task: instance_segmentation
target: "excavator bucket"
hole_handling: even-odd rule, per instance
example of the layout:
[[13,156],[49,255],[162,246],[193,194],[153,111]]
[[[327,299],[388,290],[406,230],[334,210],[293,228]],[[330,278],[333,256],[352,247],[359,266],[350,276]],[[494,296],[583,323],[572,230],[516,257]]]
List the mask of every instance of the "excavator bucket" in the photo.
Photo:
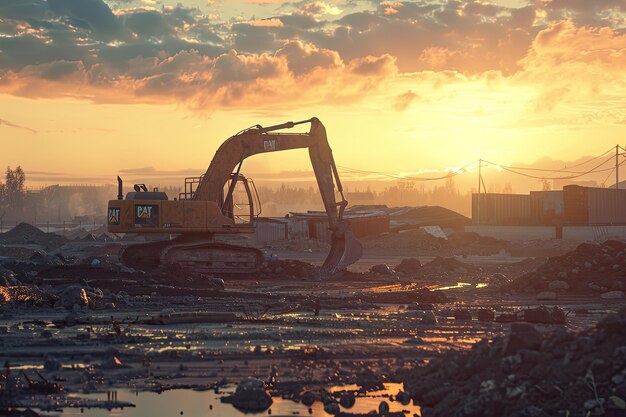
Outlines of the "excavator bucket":
[[336,226],[332,235],[331,249],[321,269],[322,278],[328,277],[346,269],[346,267],[354,263],[360,259],[363,253],[363,248],[361,243],[354,235],[350,229],[348,220],[342,220]]

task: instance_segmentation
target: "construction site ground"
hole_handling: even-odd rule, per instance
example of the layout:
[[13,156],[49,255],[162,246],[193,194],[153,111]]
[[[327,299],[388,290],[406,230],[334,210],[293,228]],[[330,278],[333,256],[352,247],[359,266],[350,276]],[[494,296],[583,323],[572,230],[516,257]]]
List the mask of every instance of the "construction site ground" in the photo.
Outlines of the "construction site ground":
[[[32,409],[42,414],[142,416],[157,415],[238,416],[245,413],[224,400],[248,376],[268,382],[273,401],[271,415],[359,415],[374,411],[379,415],[421,415],[421,404],[407,383],[407,374],[450,350],[467,350],[480,340],[493,340],[509,334],[512,322],[530,322],[546,335],[559,328],[576,333],[592,330],[598,322],[626,305],[623,297],[605,297],[596,292],[574,293],[559,290],[556,297],[541,298],[536,292],[511,291],[506,283],[536,270],[545,260],[503,254],[458,256],[443,261],[435,256],[416,254],[425,272],[401,275],[392,269],[408,256],[367,254],[350,268],[351,274],[324,280],[274,273],[261,277],[225,278],[225,289],[214,290],[200,286],[159,285],[149,292],[136,274],[111,279],[110,289],[103,284],[98,305],[61,307],[58,300],[54,305],[5,302],[0,307],[0,360],[14,377],[18,377],[17,410]],[[279,250],[273,256],[287,265],[289,259],[320,266],[324,258],[324,252]],[[63,393],[40,395],[19,376],[23,372],[32,380],[43,380],[63,386]],[[338,406],[343,390],[356,394],[356,403],[350,407]],[[41,271],[38,289],[50,290],[54,280]],[[105,244],[86,246],[82,251],[102,255]],[[314,392],[314,405],[303,405],[303,392]],[[94,287],[82,270],[79,285]],[[391,273],[371,272],[384,263],[390,267]],[[455,268],[445,268],[450,259],[460,262]],[[414,401],[400,401],[405,390]],[[379,409],[382,401],[391,407]],[[68,277],[58,281],[67,286]],[[94,267],[94,277],[102,272]]]

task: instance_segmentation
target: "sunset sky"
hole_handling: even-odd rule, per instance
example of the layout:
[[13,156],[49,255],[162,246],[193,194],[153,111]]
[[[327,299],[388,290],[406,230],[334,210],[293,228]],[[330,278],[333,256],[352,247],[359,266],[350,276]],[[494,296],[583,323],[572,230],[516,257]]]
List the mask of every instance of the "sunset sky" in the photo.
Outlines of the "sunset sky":
[[[619,143],[626,146],[626,2],[622,0],[505,0],[488,2],[447,0],[402,2],[361,1],[131,0],[0,0],[0,166],[22,164],[32,186],[60,183],[112,183],[119,172],[131,179],[144,177],[149,184],[162,185],[205,171],[218,145],[232,134],[255,123],[266,125],[318,116],[326,126],[338,165],[355,169],[428,177],[482,158],[500,163],[555,167],[600,154]],[[306,151],[294,151],[248,159],[243,170],[262,178],[283,181],[308,175],[309,167]]]

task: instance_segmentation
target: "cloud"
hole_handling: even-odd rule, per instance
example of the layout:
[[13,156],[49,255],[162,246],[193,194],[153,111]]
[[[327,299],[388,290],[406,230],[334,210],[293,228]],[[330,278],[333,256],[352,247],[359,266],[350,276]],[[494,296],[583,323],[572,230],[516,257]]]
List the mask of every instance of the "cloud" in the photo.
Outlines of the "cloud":
[[38,133],[38,131],[34,129],[20,125],[11,122],[5,119],[0,119],[0,125],[8,126],[8,127],[25,130],[29,131],[32,133]]
[[[615,20],[615,13],[624,12],[623,2],[615,0],[582,1],[542,0],[517,8],[470,0],[358,2],[300,1],[267,8],[267,15],[221,21],[202,14],[200,9],[185,6],[131,7],[132,2],[113,3],[113,9],[102,0],[7,0],[0,5],[0,92],[25,97],[76,97],[100,103],[181,103],[196,110],[235,106],[284,105],[298,101],[339,105],[356,102],[407,75],[428,79],[436,89],[453,79],[489,79],[492,85],[508,80],[538,88],[533,110],[540,112],[557,110],[562,103],[606,90],[606,86],[622,81],[625,64],[623,24]],[[394,109],[407,108],[413,100],[403,96],[412,86],[403,86],[390,93]]]
[[613,94],[623,92],[626,85],[626,35],[607,27],[598,28],[577,26],[571,21],[563,21],[554,24],[539,32],[534,40],[527,56],[520,62],[523,69],[516,76],[516,80],[523,83],[541,86],[535,104],[535,111],[551,111],[567,99],[570,103],[597,96],[606,92]]

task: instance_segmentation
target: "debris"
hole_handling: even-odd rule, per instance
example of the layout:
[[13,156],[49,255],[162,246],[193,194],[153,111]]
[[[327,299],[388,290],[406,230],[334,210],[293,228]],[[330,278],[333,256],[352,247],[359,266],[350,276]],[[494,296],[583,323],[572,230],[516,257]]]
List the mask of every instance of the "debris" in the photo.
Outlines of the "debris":
[[535,291],[556,290],[577,293],[587,293],[590,289],[595,292],[605,292],[609,290],[626,290],[626,242],[608,240],[601,244],[582,243],[573,251],[569,252],[564,255],[552,257],[534,271],[526,274],[517,279],[510,285],[511,289],[523,291]]
[[428,363],[403,372],[405,385],[415,400],[421,404],[424,415],[431,417],[457,416],[462,417],[477,416],[519,416],[586,415],[586,410],[599,413],[601,407],[607,415],[621,415],[619,408],[611,399],[621,386],[612,380],[618,369],[625,369],[626,359],[626,308],[622,308],[618,314],[611,314],[591,329],[574,334],[560,328],[544,335],[531,324],[513,323],[509,335],[479,342],[469,351],[451,351],[438,356]]
[[5,233],[0,234],[0,244],[8,245],[15,244],[33,244],[41,246],[46,250],[52,250],[58,248],[66,243],[67,239],[62,236],[52,233],[45,233],[36,227],[26,223],[21,223]]
[[373,266],[372,266],[370,270],[371,272],[376,273],[383,275],[392,275],[394,274],[394,270],[390,268],[387,264],[378,264]]
[[262,381],[256,378],[248,377],[240,382],[237,387],[234,394],[230,397],[224,397],[221,399],[225,402],[230,402],[237,408],[243,410],[255,410],[259,411],[268,409],[272,405],[273,401],[267,390],[266,384]]

